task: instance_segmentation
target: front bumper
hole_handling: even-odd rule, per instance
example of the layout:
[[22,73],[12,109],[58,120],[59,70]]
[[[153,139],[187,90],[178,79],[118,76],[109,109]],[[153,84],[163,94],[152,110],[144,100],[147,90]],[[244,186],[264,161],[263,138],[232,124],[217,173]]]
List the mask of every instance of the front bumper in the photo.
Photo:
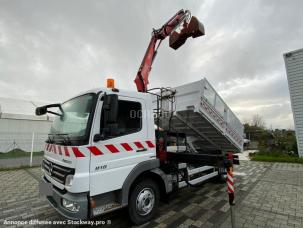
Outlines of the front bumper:
[[[56,210],[63,216],[69,219],[76,220],[84,220],[89,218],[89,211],[88,194],[86,193],[71,193],[67,192],[63,193],[58,190],[54,187],[52,189],[52,196],[47,196],[47,199],[52,207]],[[66,199],[70,201],[76,202],[80,207],[80,208],[78,212],[73,212],[66,209],[62,204],[62,199]],[[48,182],[45,178],[46,177],[43,178],[44,182]]]

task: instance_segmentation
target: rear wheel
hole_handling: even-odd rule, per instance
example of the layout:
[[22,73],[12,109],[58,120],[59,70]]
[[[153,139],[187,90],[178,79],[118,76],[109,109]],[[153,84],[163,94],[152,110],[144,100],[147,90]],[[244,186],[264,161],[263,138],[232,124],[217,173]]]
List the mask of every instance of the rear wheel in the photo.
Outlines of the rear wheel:
[[226,183],[226,178],[227,178],[226,174],[219,174],[217,177],[217,181],[220,183]]
[[137,224],[138,225],[145,223],[150,220],[154,215],[159,203],[159,190],[158,186],[153,180],[147,179],[137,184],[133,189],[130,195],[128,209],[129,215],[133,223]]
[[214,182],[219,183],[225,183],[226,181],[227,176],[226,175],[226,169],[221,167],[219,167],[218,170],[218,174],[213,180]]

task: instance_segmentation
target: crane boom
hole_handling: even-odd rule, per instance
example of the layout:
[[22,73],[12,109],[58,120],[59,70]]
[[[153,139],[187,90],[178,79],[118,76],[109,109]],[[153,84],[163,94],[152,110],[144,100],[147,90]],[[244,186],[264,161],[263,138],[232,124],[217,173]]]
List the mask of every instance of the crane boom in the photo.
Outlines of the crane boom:
[[[137,87],[138,92],[147,92],[147,86],[149,83],[148,79],[151,68],[154,60],[157,53],[157,50],[162,41],[168,36],[170,36],[170,47],[176,49],[183,45],[188,37],[192,36],[193,38],[204,35],[204,27],[195,17],[191,17],[190,12],[182,9],[178,12],[159,29],[153,30],[151,39],[135,79],[135,83]],[[176,29],[179,28],[183,22],[183,27],[180,33],[175,32]],[[190,17],[192,19],[189,21]]]

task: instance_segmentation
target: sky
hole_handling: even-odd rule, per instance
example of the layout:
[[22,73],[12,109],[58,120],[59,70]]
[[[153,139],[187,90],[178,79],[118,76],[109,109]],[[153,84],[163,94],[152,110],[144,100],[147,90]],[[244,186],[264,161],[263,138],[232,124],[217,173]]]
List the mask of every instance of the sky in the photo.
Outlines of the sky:
[[134,0],[130,1],[102,0],[92,0],[88,1],[72,0],[32,1],[0,0],[0,97],[5,97],[48,102],[61,102],[79,93],[93,88],[106,86],[106,78],[115,78],[117,88],[136,90],[134,79],[150,39],[152,28],[158,28],[180,9],[187,9],[204,24],[206,35],[197,39],[190,39],[176,51],[168,47],[168,39],[162,42],[150,76],[149,88],[156,87],[176,86],[206,78],[236,114],[242,122],[250,121],[255,114],[262,116],[268,128],[293,128],[293,121],[283,54],[290,51],[303,48],[303,15],[301,11],[303,7],[303,1],[297,0],[288,1],[278,0],[259,1],[255,0],[186,1]]

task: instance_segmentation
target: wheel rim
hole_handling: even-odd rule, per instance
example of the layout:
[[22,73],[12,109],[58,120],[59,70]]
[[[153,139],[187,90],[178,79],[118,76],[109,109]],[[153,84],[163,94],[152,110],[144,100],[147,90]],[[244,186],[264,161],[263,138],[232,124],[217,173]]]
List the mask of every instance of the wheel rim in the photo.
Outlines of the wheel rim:
[[138,213],[143,216],[149,214],[152,210],[154,206],[155,198],[155,196],[153,190],[150,188],[143,188],[145,189],[141,190],[137,197],[136,204],[136,208]]

